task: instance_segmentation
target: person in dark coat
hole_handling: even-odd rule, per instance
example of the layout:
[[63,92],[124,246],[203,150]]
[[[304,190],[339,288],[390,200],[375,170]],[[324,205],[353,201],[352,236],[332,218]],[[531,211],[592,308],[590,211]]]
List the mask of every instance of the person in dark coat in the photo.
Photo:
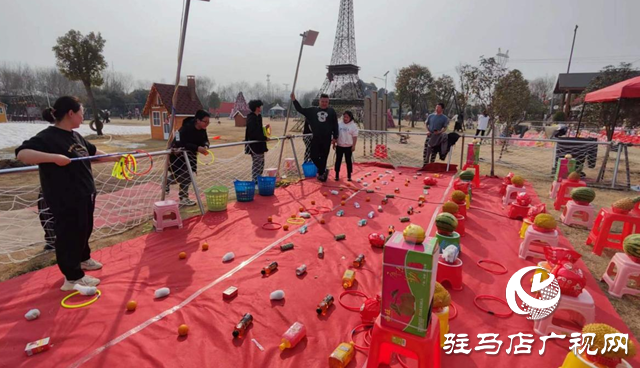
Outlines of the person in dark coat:
[[311,158],[318,170],[318,180],[326,183],[329,173],[327,166],[327,162],[331,147],[337,140],[339,135],[339,131],[337,115],[334,109],[329,106],[329,96],[325,94],[320,95],[319,107],[313,107],[303,108],[292,93],[291,97],[294,107],[300,114],[304,115],[309,124],[309,127],[313,135],[311,142],[310,152]]
[[[210,120],[210,114],[203,110],[198,110],[194,117],[185,119],[181,128],[176,132],[172,144],[170,148],[186,150],[193,173],[197,173],[197,153],[208,155],[209,141],[207,134],[207,130]],[[181,152],[173,152],[170,156],[170,171],[166,189],[168,195],[171,186],[169,185],[178,182],[180,187],[179,196],[181,205],[186,206],[192,206],[197,203],[190,199],[188,191],[191,182],[191,178],[188,168],[184,159],[184,154]]]
[[[245,153],[251,155],[252,159],[252,180],[257,183],[258,177],[263,174],[265,162],[265,154],[268,150],[266,142],[269,138],[265,135],[261,113],[263,104],[261,100],[251,100],[249,103],[249,108],[251,111],[247,117],[245,136],[245,141],[260,141],[256,143],[247,144],[245,147]],[[269,125],[266,126],[268,129]]]

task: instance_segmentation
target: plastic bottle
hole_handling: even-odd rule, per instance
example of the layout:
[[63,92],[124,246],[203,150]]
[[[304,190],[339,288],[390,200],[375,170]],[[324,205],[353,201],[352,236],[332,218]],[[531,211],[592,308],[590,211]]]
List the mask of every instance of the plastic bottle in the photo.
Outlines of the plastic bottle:
[[353,284],[355,280],[355,271],[353,270],[346,270],[343,275],[342,280],[342,285],[344,289],[346,289],[350,288]]
[[388,229],[388,234],[390,235],[394,233],[395,231],[395,229],[393,225],[390,225]]
[[318,258],[323,259],[324,257],[324,250],[322,246],[320,246],[318,250]]
[[280,245],[281,252],[282,251],[284,251],[289,250],[294,248],[294,244],[292,243],[285,243],[287,244]]
[[326,315],[327,312],[330,306],[333,304],[334,300],[333,296],[331,294],[327,294],[327,296],[319,303],[317,308],[316,311],[319,315]]
[[364,254],[359,254],[355,260],[353,262],[353,267],[354,267],[358,268],[362,266],[362,265],[365,261],[365,257]]
[[269,275],[275,271],[278,267],[278,263],[274,261],[275,262],[272,262],[261,270],[261,274],[264,275]]
[[352,359],[355,353],[353,341],[348,343],[341,343],[332,353],[329,358],[329,368],[344,368],[348,366]]
[[358,226],[361,227],[365,226],[367,224],[367,220],[366,219],[362,219],[358,221]]
[[307,270],[307,266],[304,264],[301,265],[301,266],[296,269],[296,275],[299,276],[303,275]]
[[234,338],[242,338],[247,329],[251,324],[253,322],[253,318],[251,314],[247,313],[242,317],[242,318],[240,322],[236,325],[232,334],[233,334]]
[[368,214],[368,218],[371,219],[373,219],[375,214],[375,212],[374,211],[370,211]]
[[280,350],[282,351],[288,348],[292,348],[296,346],[306,335],[306,327],[299,322],[295,322],[283,335],[281,339],[281,343],[279,346]]

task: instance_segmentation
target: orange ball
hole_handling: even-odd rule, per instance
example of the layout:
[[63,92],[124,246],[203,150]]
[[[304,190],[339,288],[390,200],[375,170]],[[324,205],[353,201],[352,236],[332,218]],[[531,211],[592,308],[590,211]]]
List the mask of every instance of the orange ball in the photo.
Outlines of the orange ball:
[[205,251],[209,249],[209,246],[207,242],[205,242],[204,244],[203,242],[202,249],[204,251]]
[[374,182],[372,183],[376,183],[376,179],[371,180]]
[[346,200],[347,196],[346,195],[342,195],[342,200]]
[[299,212],[304,212],[304,207],[299,207]]
[[315,205],[316,203],[313,199],[311,202],[311,205]]
[[347,203],[345,201],[341,201],[341,205],[343,206]]
[[366,202],[370,202],[370,197],[366,197]]
[[392,183],[394,180],[393,176],[390,180]]
[[179,336],[185,336],[187,335],[189,331],[189,327],[185,324],[183,324],[179,326],[178,331]]
[[405,186],[408,187],[409,183],[405,183]]
[[290,217],[293,219],[294,219],[298,216],[296,214],[292,214]]
[[186,252],[180,252],[179,255],[179,259],[185,259],[187,256]]
[[321,219],[320,220],[320,224],[325,224],[325,219],[323,218]]
[[285,224],[284,226],[283,224],[283,230],[288,231],[289,229],[289,225]]
[[133,300],[132,300],[128,302],[127,301],[126,308],[129,311],[135,311],[137,307],[137,302]]
[[273,222],[272,216],[269,216],[267,219],[267,220],[269,223]]
[[327,192],[323,192],[322,194],[325,198],[328,194]]

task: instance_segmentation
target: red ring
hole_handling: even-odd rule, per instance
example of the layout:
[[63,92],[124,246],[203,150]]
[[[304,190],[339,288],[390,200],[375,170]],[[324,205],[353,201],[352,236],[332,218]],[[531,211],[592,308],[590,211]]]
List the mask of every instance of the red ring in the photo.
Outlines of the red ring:
[[[451,300],[449,307],[450,311],[448,321],[455,319],[457,317],[458,313],[457,309],[452,301]],[[455,311],[455,313],[452,313],[452,311]]]
[[[264,224],[263,223],[262,228],[265,230],[278,230],[282,228],[282,225],[279,223],[272,222],[268,222]],[[271,225],[273,225],[276,227],[267,227]]]
[[314,216],[319,214],[320,212],[316,209],[308,209],[305,211],[309,213],[309,214]]
[[[144,172],[139,174],[134,171],[130,170],[127,165],[124,166],[127,170],[131,172],[131,174],[138,176],[143,176],[149,173],[153,167],[153,161],[152,157],[148,152],[141,150],[134,151],[138,153],[142,153],[146,154],[150,161],[150,165],[148,169]],[[127,157],[126,161],[129,161],[128,157],[132,155],[127,155]],[[136,169],[137,171],[137,166]]]
[[[350,341],[355,341],[354,339],[354,335],[356,332],[362,332],[366,331],[364,338],[364,342],[368,344],[366,338],[368,333],[369,334],[372,330],[373,324],[360,324],[350,331]],[[361,351],[366,351],[370,349],[367,347],[363,347],[358,345],[354,343],[354,348],[355,348]],[[356,331],[361,328],[365,328],[361,331]]]
[[327,213],[332,212],[332,209],[328,207],[324,206],[318,206],[317,209],[319,212],[320,213]]
[[478,300],[482,299],[493,300],[497,301],[508,307],[509,307],[507,302],[505,300],[492,295],[479,295],[474,298],[474,304],[477,308],[486,313],[501,318],[505,318],[509,317],[514,313],[510,309],[509,313],[503,313],[499,314],[492,311],[488,309],[486,309],[482,307],[478,304]]
[[[508,271],[506,267],[499,263],[495,261],[487,259],[480,259],[482,260],[478,260],[477,265],[481,268],[490,273],[497,275],[502,275],[507,273]],[[501,267],[505,270],[503,272],[492,270],[488,268],[481,265],[483,263],[487,263],[496,265]]]
[[358,312],[360,311],[360,307],[352,307],[344,305],[341,300],[342,297],[349,294],[363,297],[368,300],[368,296],[362,292],[357,290],[347,290],[343,292],[339,296],[338,300],[340,305],[346,309],[352,311]]

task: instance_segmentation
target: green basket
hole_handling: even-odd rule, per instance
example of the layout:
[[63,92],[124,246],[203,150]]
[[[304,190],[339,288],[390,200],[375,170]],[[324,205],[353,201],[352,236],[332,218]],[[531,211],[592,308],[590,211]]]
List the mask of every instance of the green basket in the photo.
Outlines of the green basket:
[[227,187],[223,186],[214,186],[205,190],[205,194],[208,210],[208,211],[215,212],[224,211],[227,209],[228,195],[229,191]]

